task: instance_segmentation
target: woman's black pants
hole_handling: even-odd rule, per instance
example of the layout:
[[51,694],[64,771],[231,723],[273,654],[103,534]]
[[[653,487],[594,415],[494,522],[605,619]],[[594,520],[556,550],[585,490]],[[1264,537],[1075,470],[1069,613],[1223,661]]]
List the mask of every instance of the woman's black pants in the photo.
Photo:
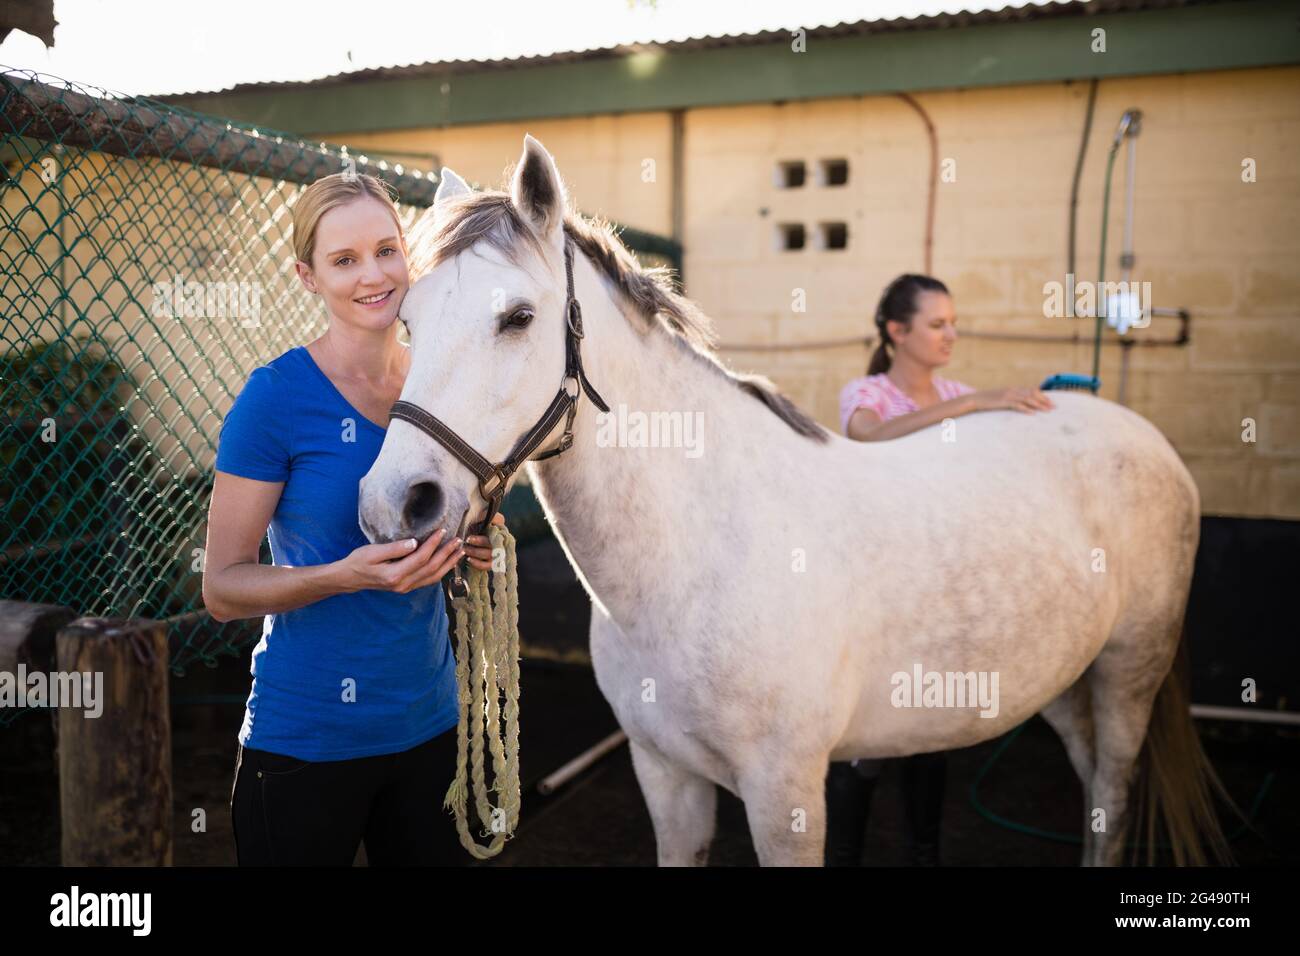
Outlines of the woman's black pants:
[[457,731],[454,727],[424,743],[398,753],[334,761],[310,761],[240,746],[231,798],[231,813],[239,865],[351,866],[363,841],[370,866],[418,865],[461,866],[472,859],[459,843],[453,815],[441,805],[455,772]]
[[[874,788],[884,761],[861,760],[855,765],[849,762],[830,762],[826,783],[827,824],[824,861],[826,866],[859,866]],[[946,756],[943,751],[902,758],[902,787],[905,812],[905,834],[914,865],[938,865],[941,814],[946,782]]]

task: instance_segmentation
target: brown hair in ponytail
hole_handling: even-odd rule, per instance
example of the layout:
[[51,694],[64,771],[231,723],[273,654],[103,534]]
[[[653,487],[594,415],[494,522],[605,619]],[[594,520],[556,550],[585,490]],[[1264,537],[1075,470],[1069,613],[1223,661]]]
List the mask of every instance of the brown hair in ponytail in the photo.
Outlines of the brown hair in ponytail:
[[886,323],[890,321],[897,321],[910,328],[910,322],[917,309],[917,295],[924,290],[948,294],[948,289],[942,282],[932,277],[918,274],[903,274],[894,279],[885,289],[876,311],[875,322],[881,342],[872,354],[867,371],[868,376],[887,372],[892,364],[892,358],[885,348],[894,344],[889,336]]

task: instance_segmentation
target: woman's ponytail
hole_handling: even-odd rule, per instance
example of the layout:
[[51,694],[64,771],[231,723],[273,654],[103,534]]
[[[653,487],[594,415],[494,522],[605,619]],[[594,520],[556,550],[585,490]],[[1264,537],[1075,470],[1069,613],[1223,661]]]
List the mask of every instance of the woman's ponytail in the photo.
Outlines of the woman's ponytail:
[[924,290],[948,294],[948,288],[940,281],[928,276],[917,274],[904,274],[899,276],[886,287],[877,308],[875,322],[880,342],[871,357],[867,371],[868,376],[888,372],[892,364],[892,358],[887,349],[894,346],[888,332],[887,323],[892,320],[909,327],[912,317],[917,310],[917,295]]
[[873,353],[867,371],[867,375],[875,375],[884,373],[888,371],[892,363],[891,358],[886,350],[886,345],[884,337],[882,332],[882,340]]

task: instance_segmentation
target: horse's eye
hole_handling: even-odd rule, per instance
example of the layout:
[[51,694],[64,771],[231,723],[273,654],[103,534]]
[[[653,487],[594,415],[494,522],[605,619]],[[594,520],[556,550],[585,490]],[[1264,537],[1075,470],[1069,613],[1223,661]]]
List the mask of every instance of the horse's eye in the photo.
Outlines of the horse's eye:
[[520,308],[511,313],[503,324],[503,327],[510,328],[522,328],[527,326],[533,318],[533,313],[531,309],[524,308]]

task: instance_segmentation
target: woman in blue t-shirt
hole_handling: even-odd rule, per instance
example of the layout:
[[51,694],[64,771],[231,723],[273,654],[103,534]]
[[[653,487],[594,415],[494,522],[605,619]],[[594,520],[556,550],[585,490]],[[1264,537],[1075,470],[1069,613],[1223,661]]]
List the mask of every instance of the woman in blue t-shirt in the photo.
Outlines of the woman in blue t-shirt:
[[[207,610],[219,621],[264,616],[262,636],[252,655],[252,686],[240,732],[231,810],[239,864],[351,864],[362,841],[370,864],[462,864],[467,858],[442,802],[455,771],[457,695],[445,600],[439,582],[463,554],[475,568],[491,568],[491,549],[485,536],[470,536],[463,542],[441,529],[424,540],[369,544],[358,523],[358,484],[380,453],[389,413],[410,368],[410,349],[397,341],[399,306],[410,284],[405,240],[392,196],[377,178],[340,173],[322,178],[305,190],[292,210],[297,273],[307,290],[321,297],[329,321],[326,333],[254,370],[222,424],[209,516],[203,590]],[[273,565],[258,563],[262,536],[269,537]]]

